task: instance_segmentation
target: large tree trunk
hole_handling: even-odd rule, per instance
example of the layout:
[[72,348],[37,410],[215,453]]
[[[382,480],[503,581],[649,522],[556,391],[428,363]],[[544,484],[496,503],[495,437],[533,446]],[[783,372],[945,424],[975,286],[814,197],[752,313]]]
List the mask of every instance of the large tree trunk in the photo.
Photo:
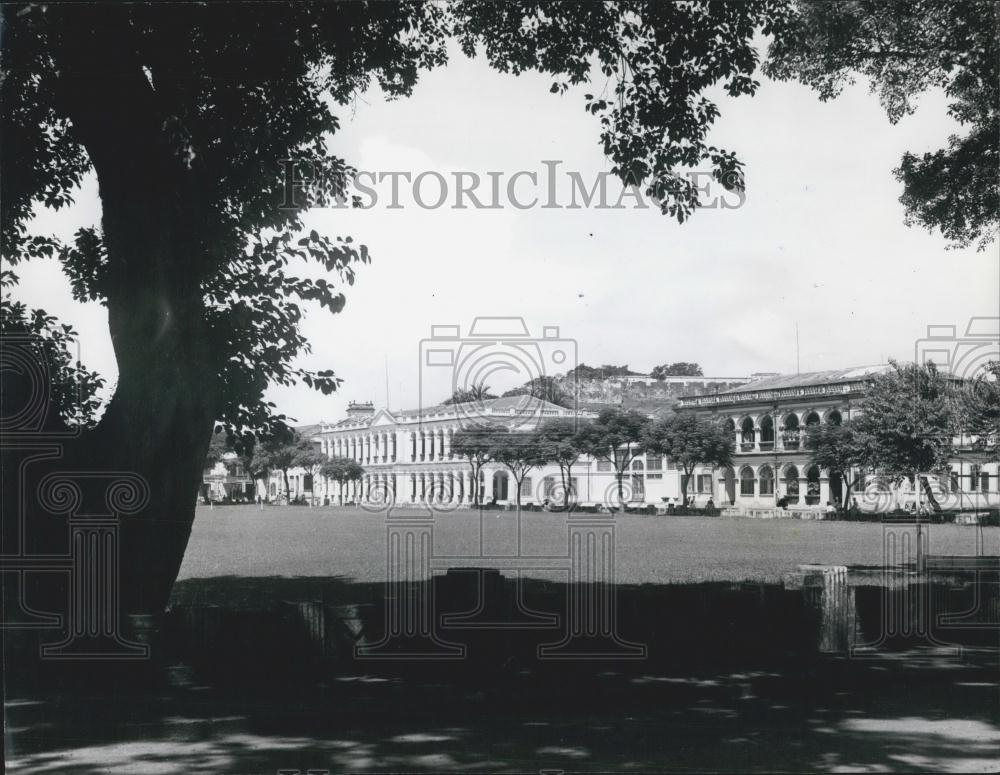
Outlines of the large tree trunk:
[[212,208],[206,206],[202,184],[178,153],[154,89],[127,51],[96,50],[83,29],[76,38],[68,36],[55,53],[64,77],[59,95],[71,119],[73,136],[85,146],[97,173],[101,199],[103,236],[108,258],[107,285],[99,289],[106,295],[110,331],[119,371],[115,392],[97,428],[83,436],[67,453],[77,464],[101,472],[129,471],[145,478],[149,489],[149,504],[139,513],[123,520],[120,558],[122,605],[127,612],[159,612],[165,607],[187,545],[210,438],[219,407],[217,382],[206,321],[201,282],[213,265]]
[[682,504],[685,508],[687,505],[687,490],[691,475],[690,473],[684,472],[681,477],[682,500]]
[[920,485],[933,511],[937,513],[941,511],[941,507],[937,500],[926,476],[920,476]]
[[175,218],[160,197],[143,197],[140,192],[119,190],[116,180],[100,174],[105,239],[115,281],[108,291],[109,325],[119,371],[115,393],[97,429],[80,442],[90,466],[134,472],[147,479],[151,499],[145,511],[123,522],[121,567],[125,610],[148,612],[163,610],[180,566],[189,536],[206,455],[218,407],[196,259],[187,252],[198,249],[189,236],[178,232],[184,219]]
[[471,485],[471,489],[470,493],[472,506],[476,506],[481,505],[480,499],[479,482],[479,476],[482,466],[477,469],[475,465],[470,465],[472,470]]

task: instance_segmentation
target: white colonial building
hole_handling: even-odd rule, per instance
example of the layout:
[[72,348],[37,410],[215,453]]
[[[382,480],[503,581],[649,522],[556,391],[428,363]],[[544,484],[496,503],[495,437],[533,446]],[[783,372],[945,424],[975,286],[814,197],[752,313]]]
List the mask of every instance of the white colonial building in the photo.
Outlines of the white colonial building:
[[[378,503],[390,500],[397,504],[437,503],[469,506],[472,502],[472,468],[467,460],[454,454],[451,443],[457,430],[480,422],[506,426],[513,432],[530,430],[550,418],[576,418],[579,423],[592,421],[597,413],[569,409],[528,396],[513,396],[466,404],[442,405],[429,408],[391,411],[368,403],[350,403],[344,420],[319,426],[310,436],[327,456],[353,459],[365,469],[361,481],[342,484],[296,471],[291,472],[292,489],[320,503]],[[632,461],[624,482],[624,495],[633,505],[658,504],[680,497],[680,476],[677,468],[658,455],[641,455]],[[617,479],[609,462],[582,456],[573,468],[571,484],[574,500],[580,504],[614,503],[617,499]],[[561,475],[555,463],[532,469],[521,484],[521,502],[528,505],[561,500]],[[513,476],[501,463],[489,462],[483,466],[478,487],[482,502],[513,503],[516,499]],[[300,482],[307,482],[312,486],[302,491]],[[276,476],[271,484],[281,488]]]

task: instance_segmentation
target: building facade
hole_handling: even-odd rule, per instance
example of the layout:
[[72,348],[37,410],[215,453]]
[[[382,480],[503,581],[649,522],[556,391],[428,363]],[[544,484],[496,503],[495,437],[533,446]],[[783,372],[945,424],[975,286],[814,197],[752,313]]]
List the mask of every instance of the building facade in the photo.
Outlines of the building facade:
[[[458,430],[480,422],[506,426],[513,432],[531,430],[547,419],[560,418],[588,422],[596,418],[596,413],[564,408],[529,396],[514,396],[467,404],[445,405],[423,409],[392,411],[366,403],[350,403],[346,418],[336,423],[322,425],[312,437],[328,457],[342,457],[356,461],[365,469],[362,480],[343,484],[313,476],[313,489],[305,494],[317,503],[342,504],[374,503],[472,505],[474,491],[471,466],[467,460],[455,454],[451,445]],[[641,455],[632,461],[623,481],[623,496],[634,505],[661,503],[680,496],[680,475],[676,467],[659,455]],[[617,502],[617,477],[609,462],[582,456],[573,468],[570,484],[573,499],[580,505]],[[549,464],[530,470],[520,485],[522,505],[562,501],[562,478],[557,464]],[[510,471],[500,464],[491,461],[483,466],[477,486],[481,502],[512,503],[517,500],[516,483]],[[294,489],[303,479],[302,472],[293,471],[290,478]],[[271,481],[271,489],[282,487],[279,481]]]
[[[832,507],[856,504],[862,511],[904,507],[915,499],[909,483],[887,485],[871,477],[849,490],[839,474],[812,465],[805,441],[808,428],[818,423],[838,424],[856,418],[871,380],[890,367],[885,365],[790,375],[768,375],[718,393],[680,397],[674,411],[695,413],[721,425],[733,440],[733,464],[724,468],[696,467],[686,490],[692,505],[704,507],[709,501],[729,514],[753,516],[818,516]],[[364,469],[362,480],[341,484],[306,471],[291,470],[288,499],[303,498],[314,504],[433,504],[472,505],[476,490],[482,503],[512,504],[517,498],[513,476],[503,465],[491,461],[483,466],[477,488],[473,486],[471,465],[451,449],[454,436],[461,428],[478,423],[503,424],[513,432],[531,430],[548,418],[576,418],[579,423],[592,421],[597,413],[571,410],[524,395],[467,403],[393,412],[367,403],[351,403],[343,420],[310,428],[310,436],[327,457],[344,457],[358,462]],[[950,477],[933,478],[935,497],[947,508],[985,508],[1000,505],[999,464],[968,444],[959,446]],[[647,453],[632,459],[623,481],[624,500],[632,506],[681,504],[683,474],[669,457]],[[583,455],[574,466],[571,483],[572,499],[580,505],[618,504],[618,480],[610,462]],[[562,479],[558,466],[549,464],[530,470],[520,487],[522,505],[562,501]],[[268,487],[271,498],[283,491],[282,476],[274,475]]]
[[[741,514],[769,516],[783,501],[793,513],[798,510],[814,511],[853,503],[864,511],[906,506],[916,499],[909,482],[891,486],[874,476],[851,489],[851,503],[846,503],[847,489],[840,475],[811,464],[804,437],[809,427],[820,423],[839,424],[857,416],[871,380],[892,367],[881,365],[801,374],[766,377],[716,395],[690,396],[679,400],[678,411],[694,412],[720,424],[734,439],[733,465],[724,469],[698,469],[693,485],[698,501],[713,497],[716,503]],[[958,453],[951,463],[952,471],[950,477],[929,477],[937,499],[950,508],[984,508],[999,503],[997,463],[958,439]]]
[[205,469],[200,495],[205,502],[253,502],[256,497],[257,487],[243,467],[242,463],[236,454],[229,452],[212,466]]

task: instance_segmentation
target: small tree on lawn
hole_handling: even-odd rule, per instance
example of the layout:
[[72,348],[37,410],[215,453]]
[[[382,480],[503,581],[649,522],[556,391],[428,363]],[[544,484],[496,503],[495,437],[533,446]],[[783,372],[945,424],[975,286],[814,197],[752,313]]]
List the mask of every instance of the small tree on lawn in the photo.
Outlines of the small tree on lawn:
[[846,509],[850,503],[851,492],[866,472],[872,470],[872,446],[871,439],[859,429],[857,421],[846,421],[838,425],[826,423],[809,426],[806,437],[806,446],[811,452],[810,463],[818,467],[840,475],[845,487],[842,507]]
[[956,409],[963,433],[972,437],[973,447],[979,450],[989,450],[995,456],[1000,438],[1000,361],[990,361],[980,373],[965,379],[956,394]]
[[235,455],[235,462],[240,465],[255,487],[256,480],[266,473],[262,471],[255,471],[252,437],[248,440],[244,440],[237,451],[236,445],[237,439],[231,438],[221,429],[214,433],[210,442],[204,466],[207,471],[211,471],[220,462],[224,461],[226,455],[231,453]]
[[354,481],[360,481],[364,473],[363,467],[353,459],[341,457],[334,457],[325,461],[320,468],[321,475],[338,483],[339,487],[339,498],[340,506],[344,503],[343,491],[347,484]]
[[584,441],[576,420],[568,418],[554,418],[543,423],[538,431],[539,452],[546,462],[553,462],[558,465],[563,489],[563,508],[568,508],[572,481],[572,469],[584,451]]
[[893,363],[890,371],[875,378],[865,397],[856,429],[867,438],[873,463],[878,470],[898,480],[903,478],[912,479],[917,499],[923,486],[932,505],[937,508],[935,499],[922,475],[928,473],[946,473],[949,469],[949,459],[953,453],[953,439],[958,427],[954,401],[955,389],[951,380],[939,371],[933,363],[922,365]]
[[601,411],[595,422],[581,429],[581,445],[586,452],[596,458],[610,462],[614,469],[617,483],[618,502],[620,507],[624,505],[623,479],[633,460],[644,451],[645,433],[650,421],[646,416],[635,410],[625,410],[614,408]]
[[281,472],[283,477],[284,489],[287,498],[290,494],[290,487],[288,471],[296,465],[295,461],[300,451],[298,445],[300,439],[298,433],[290,429],[286,432],[277,434],[264,440],[255,447],[252,461],[254,470],[264,473],[266,482],[272,472]]
[[321,466],[329,459],[318,447],[316,443],[307,438],[299,437],[296,446],[296,453],[293,459],[293,466],[305,469],[313,478],[312,498],[315,503],[316,480],[320,473]]
[[509,470],[515,482],[516,502],[518,514],[521,510],[521,489],[524,479],[531,470],[542,465],[546,462],[541,449],[541,445],[536,432],[520,432],[514,433],[502,434],[489,452],[490,459],[503,465]]
[[204,466],[206,470],[211,470],[220,462],[224,459],[224,455],[230,450],[225,432],[217,431],[212,437],[209,445]]
[[456,431],[453,436],[451,447],[453,453],[469,462],[472,474],[472,501],[475,505],[480,503],[479,483],[480,475],[483,465],[490,460],[491,449],[497,444],[498,439],[509,432],[506,427],[492,424],[477,424]]
[[645,437],[646,450],[667,456],[682,468],[681,486],[683,503],[687,505],[687,489],[696,466],[721,467],[731,465],[733,443],[731,435],[706,418],[691,414],[679,414],[654,422],[648,427]]

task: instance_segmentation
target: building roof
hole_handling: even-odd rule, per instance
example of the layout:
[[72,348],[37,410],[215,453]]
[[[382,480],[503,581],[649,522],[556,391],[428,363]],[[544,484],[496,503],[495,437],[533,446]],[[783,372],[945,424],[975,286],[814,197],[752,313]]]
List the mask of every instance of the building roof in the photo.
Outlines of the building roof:
[[481,410],[485,413],[502,413],[518,409],[573,411],[528,394],[517,395],[455,404],[440,404],[427,407],[391,412],[394,417],[408,417],[427,416],[437,414],[457,413],[468,414]]
[[885,372],[891,368],[889,364],[872,365],[813,372],[791,375],[776,375],[766,377],[720,392],[719,396],[781,389],[827,385],[866,380],[874,376]]
[[761,378],[744,385],[740,385],[715,394],[680,397],[678,407],[684,409],[699,407],[703,408],[723,405],[752,403],[763,401],[769,402],[790,399],[799,400],[805,397],[816,398],[823,396],[842,396],[847,394],[863,392],[867,384],[875,377],[893,368],[890,364],[880,364],[791,375],[775,375]]
[[[553,416],[565,416],[575,411],[526,394],[455,404],[439,404],[427,407],[402,410],[378,410],[370,415],[347,417],[336,422],[322,425],[322,431],[330,431],[368,427],[376,417],[383,413],[396,420],[417,418],[432,419],[450,417],[459,417],[469,420],[480,415],[497,419],[522,417],[526,414],[545,414]],[[586,409],[581,408],[575,413],[587,415],[591,414]]]

